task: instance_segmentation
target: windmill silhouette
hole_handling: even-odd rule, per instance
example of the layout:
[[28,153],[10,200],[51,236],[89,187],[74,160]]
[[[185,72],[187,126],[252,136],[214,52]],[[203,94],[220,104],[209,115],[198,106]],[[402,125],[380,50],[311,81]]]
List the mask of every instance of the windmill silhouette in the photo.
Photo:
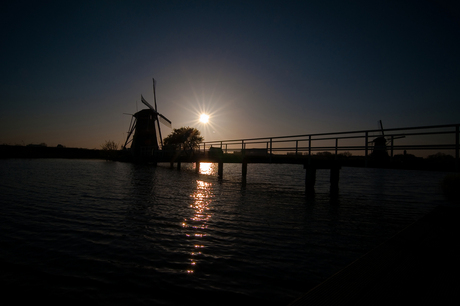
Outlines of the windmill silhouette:
[[153,78],[153,83],[154,107],[146,101],[141,94],[141,102],[146,105],[149,109],[144,109],[132,115],[127,138],[123,147],[124,150],[130,142],[131,144],[131,150],[135,157],[152,157],[155,153],[163,148],[163,144],[161,132],[160,122],[165,125],[171,128],[171,121],[157,111],[156,95],[155,88],[155,81]]
[[396,136],[392,136],[388,139],[385,135],[382,122],[380,119],[379,122],[381,132],[381,136],[379,136],[369,142],[374,144],[373,145],[373,150],[371,154],[372,157],[379,159],[384,159],[389,157],[387,150],[387,147],[389,143],[393,146],[393,140],[396,139],[403,138],[406,136],[402,135]]

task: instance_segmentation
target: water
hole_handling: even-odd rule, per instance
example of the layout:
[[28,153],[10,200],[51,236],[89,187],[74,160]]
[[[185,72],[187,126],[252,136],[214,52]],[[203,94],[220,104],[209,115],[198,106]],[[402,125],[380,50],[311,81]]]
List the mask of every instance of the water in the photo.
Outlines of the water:
[[182,166],[181,172],[161,165],[157,167],[91,160],[40,159],[22,160],[0,160],[0,284],[6,295],[20,301],[28,298],[59,304],[71,302],[104,305],[226,305],[247,302],[281,305],[286,304],[430,211],[434,206],[445,203],[439,185],[446,173],[433,172],[347,168],[341,169],[338,198],[330,197],[328,187],[329,173],[318,169],[315,198],[306,197],[304,191],[304,171],[302,165],[248,165],[247,184],[241,185],[241,164],[224,164],[224,181],[218,181],[216,165],[202,165],[201,174],[196,174],[190,166]]

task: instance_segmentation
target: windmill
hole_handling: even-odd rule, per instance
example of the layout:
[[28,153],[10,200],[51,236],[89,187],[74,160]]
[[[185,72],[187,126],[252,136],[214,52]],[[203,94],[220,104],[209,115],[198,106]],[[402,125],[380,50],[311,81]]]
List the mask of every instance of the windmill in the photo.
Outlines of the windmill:
[[389,142],[390,144],[392,149],[393,145],[393,140],[396,139],[403,138],[406,136],[402,135],[397,136],[391,135],[392,136],[388,139],[387,139],[384,133],[383,125],[381,120],[379,121],[381,132],[381,136],[376,137],[376,138],[369,142],[373,143],[373,151],[370,155],[377,158],[386,158],[388,157],[387,146]]
[[165,125],[171,128],[171,121],[157,111],[156,95],[155,88],[155,81],[153,78],[153,83],[154,107],[146,101],[141,94],[141,102],[149,108],[137,112],[132,116],[127,138],[123,148],[124,150],[128,144],[131,143],[131,150],[135,157],[149,157],[153,156],[154,152],[163,148],[163,143],[161,133],[160,121]]

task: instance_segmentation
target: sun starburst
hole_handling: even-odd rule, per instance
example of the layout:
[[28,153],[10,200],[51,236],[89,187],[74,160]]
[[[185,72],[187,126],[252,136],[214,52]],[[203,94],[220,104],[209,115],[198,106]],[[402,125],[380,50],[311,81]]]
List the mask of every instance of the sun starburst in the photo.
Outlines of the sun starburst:
[[208,123],[209,119],[209,115],[208,115],[204,113],[203,112],[200,116],[200,119],[199,119],[201,123]]

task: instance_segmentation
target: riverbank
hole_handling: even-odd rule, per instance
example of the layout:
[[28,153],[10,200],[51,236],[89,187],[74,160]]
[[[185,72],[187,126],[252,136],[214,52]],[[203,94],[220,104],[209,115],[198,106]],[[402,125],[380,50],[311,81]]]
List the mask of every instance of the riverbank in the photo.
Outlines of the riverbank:
[[[304,155],[297,156],[280,154],[273,155],[255,156],[250,155],[245,157],[248,163],[279,163],[290,164],[288,163],[306,164],[311,162],[326,163],[334,162],[343,167],[358,167],[381,168],[408,170],[439,171],[448,172],[457,172],[458,166],[452,156],[448,158],[442,154],[440,158],[416,158],[412,156],[411,158],[401,158],[401,156],[395,156],[394,160],[382,163],[371,159],[367,164],[364,156],[352,156],[348,157],[340,156],[336,159],[334,155],[330,154],[326,155],[314,155],[310,158]],[[141,159],[134,159],[133,156],[124,150],[110,150],[75,148],[67,148],[62,146],[50,147],[39,145],[16,146],[6,145],[0,145],[0,159],[11,158],[50,158],[93,159],[101,159],[125,162],[168,162],[172,159],[177,161],[177,155],[166,152],[158,151],[161,161],[153,158]],[[242,163],[243,157],[239,154],[221,154],[220,159],[225,163]],[[190,162],[190,156],[184,156],[183,162]],[[214,156],[216,161],[220,156]]]
[[49,147],[37,145],[35,146],[20,146],[0,145],[0,158],[69,158],[92,159],[105,159],[105,152],[101,150],[92,149],[76,148],[54,147]]

